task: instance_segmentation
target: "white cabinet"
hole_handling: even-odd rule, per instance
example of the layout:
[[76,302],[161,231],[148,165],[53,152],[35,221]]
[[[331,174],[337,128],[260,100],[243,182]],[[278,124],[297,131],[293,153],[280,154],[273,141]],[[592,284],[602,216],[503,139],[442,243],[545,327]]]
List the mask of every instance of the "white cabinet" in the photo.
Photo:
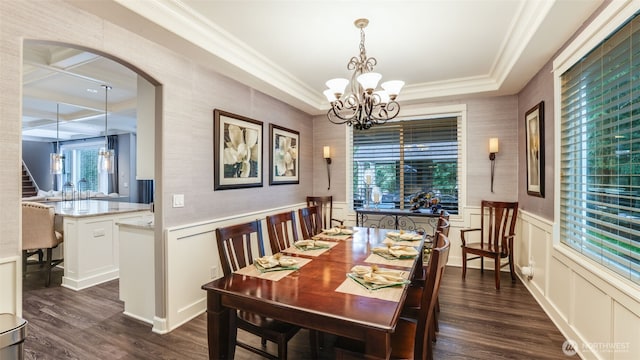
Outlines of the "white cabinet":
[[142,321],[152,324],[155,314],[155,291],[154,230],[151,218],[146,218],[138,220],[119,222],[120,260],[120,280],[119,284],[120,298],[124,303],[124,314]]
[[64,263],[63,261],[64,273],[62,280],[62,286],[75,290],[81,290],[119,277],[119,244],[117,223],[121,221],[139,219],[150,216],[149,205],[118,202],[91,200],[81,200],[71,203],[58,202],[53,204],[56,216],[61,216],[64,234],[63,247]]

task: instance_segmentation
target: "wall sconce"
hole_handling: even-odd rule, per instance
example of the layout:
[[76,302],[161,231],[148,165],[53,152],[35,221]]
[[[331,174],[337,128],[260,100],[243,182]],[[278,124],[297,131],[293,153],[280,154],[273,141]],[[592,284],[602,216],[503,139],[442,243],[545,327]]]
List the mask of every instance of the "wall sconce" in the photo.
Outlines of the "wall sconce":
[[498,138],[490,138],[489,145],[489,158],[491,162],[491,190],[492,194],[494,192],[493,187],[494,181],[495,159],[496,155],[499,151],[499,142]]
[[331,161],[330,150],[330,146],[324,146],[323,149],[323,157],[326,161],[327,166],[328,182],[328,190],[330,190],[330,167]]

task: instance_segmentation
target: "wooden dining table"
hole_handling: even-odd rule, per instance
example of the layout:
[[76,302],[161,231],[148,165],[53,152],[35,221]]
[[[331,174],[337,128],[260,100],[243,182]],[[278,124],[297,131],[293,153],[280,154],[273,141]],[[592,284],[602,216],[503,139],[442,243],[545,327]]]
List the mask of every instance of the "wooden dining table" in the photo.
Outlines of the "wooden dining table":
[[[336,290],[356,281],[348,279],[346,275],[354,265],[371,265],[372,254],[371,249],[382,245],[387,233],[394,230],[356,227],[351,238],[337,241],[331,248],[316,256],[308,256],[303,253],[293,253],[288,256],[305,258],[305,265],[276,281],[259,277],[234,273],[203,285],[202,289],[207,292],[207,318],[209,359],[233,359],[235,352],[236,331],[234,324],[236,310],[247,311],[310,329],[363,341],[365,345],[365,356],[375,359],[388,359],[391,352],[390,339],[400,315],[407,291],[407,286],[367,291],[359,295]],[[422,266],[422,257],[418,256],[408,261],[399,261],[400,267],[388,260],[378,266],[386,268],[404,270],[409,280],[416,268]],[[376,298],[377,292],[396,291],[394,300]],[[419,250],[424,242],[424,237],[414,243]]]

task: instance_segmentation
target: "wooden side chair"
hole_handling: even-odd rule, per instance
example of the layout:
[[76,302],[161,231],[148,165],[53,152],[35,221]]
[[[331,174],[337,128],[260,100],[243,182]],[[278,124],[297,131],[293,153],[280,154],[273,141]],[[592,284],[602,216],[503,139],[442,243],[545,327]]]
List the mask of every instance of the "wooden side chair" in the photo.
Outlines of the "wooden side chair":
[[314,236],[322,232],[321,220],[320,219],[321,216],[319,212],[320,208],[314,206],[310,206],[312,207],[300,208],[298,211],[300,222],[301,231],[303,239],[310,239]]
[[[55,230],[55,215],[53,207],[45,204],[34,202],[22,202],[22,243],[23,265],[23,276],[27,274],[27,265],[39,265],[42,271],[46,271],[45,287],[49,287],[51,280],[51,270],[63,261],[63,259],[53,259],[53,254],[52,249],[56,247],[63,242],[63,234]],[[28,260],[34,255],[38,255],[38,260]],[[44,256],[44,250],[46,250],[46,259]]]
[[[497,290],[500,290],[500,269],[505,266],[509,265],[512,282],[516,281],[514,269],[513,248],[513,244],[515,236],[515,227],[517,218],[518,202],[505,202],[489,201],[483,200],[481,203],[481,223],[480,228],[462,229],[460,232],[461,236],[463,265],[462,272],[463,280],[466,276],[467,261],[477,259],[481,259],[481,271],[484,272],[484,263],[483,259],[486,257],[494,260],[495,284]],[[474,242],[470,242],[468,238],[471,232],[479,232],[479,241]],[[468,254],[478,255],[471,258],[466,258]],[[506,258],[508,260],[502,265],[501,260]]]
[[[420,309],[416,319],[399,318],[395,331],[391,336],[391,358],[398,359],[433,359],[433,345],[432,338],[433,334],[430,330],[433,326],[435,305],[447,259],[450,247],[450,242],[446,236],[440,234],[443,246],[434,248],[432,251],[428,267],[428,275],[420,299]],[[335,342],[336,359],[362,358],[364,350],[364,343],[347,338],[339,337]]]
[[333,218],[332,207],[332,196],[306,196],[307,207],[316,206],[320,208],[321,220],[321,229],[328,228],[335,226],[334,224],[340,225],[344,225],[344,220],[340,220]]
[[[265,256],[260,219],[253,222],[225,227],[216,229],[217,245],[221,260],[221,265],[225,276],[246,266],[250,265],[255,257]],[[237,341],[237,330],[232,338],[236,339],[236,345],[261,356],[271,359],[287,359],[287,342],[300,330],[298,326],[286,323],[244,311],[236,311],[236,326],[261,338],[262,349]],[[278,344],[278,357],[274,356],[265,350],[267,340]],[[257,256],[253,256],[256,248],[258,252]]]
[[294,211],[287,212],[271,215],[266,217],[266,221],[271,249],[273,254],[280,252],[292,246],[294,242],[298,241],[298,236],[295,213]]
[[[428,275],[428,272],[430,257],[426,262],[422,272],[424,278],[418,279],[414,278],[408,290],[404,306],[402,310],[401,316],[410,319],[417,319],[419,315],[421,304],[421,298]],[[448,239],[448,235],[450,226],[448,221],[441,217],[439,220],[434,237],[433,247],[440,248],[445,245],[445,239]],[[439,330],[437,313],[440,311],[439,299],[437,296],[435,300],[436,301],[432,326],[430,330],[432,333],[432,340],[436,341],[436,332]],[[444,260],[446,266],[448,262],[448,251]]]

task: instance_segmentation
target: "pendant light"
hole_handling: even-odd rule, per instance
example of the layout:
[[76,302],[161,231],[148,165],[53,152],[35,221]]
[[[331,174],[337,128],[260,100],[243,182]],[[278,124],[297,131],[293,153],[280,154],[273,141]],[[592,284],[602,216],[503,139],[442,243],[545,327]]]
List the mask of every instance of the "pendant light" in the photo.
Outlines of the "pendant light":
[[112,174],[114,171],[114,150],[109,149],[107,133],[108,129],[107,114],[108,95],[108,91],[112,89],[112,87],[107,85],[101,85],[105,90],[105,129],[104,133],[105,137],[105,144],[104,149],[101,149],[99,153],[98,165],[98,169],[100,173],[107,173]]
[[56,146],[55,153],[50,153],[50,173],[56,175],[62,174],[62,164],[63,156],[59,150],[59,104],[57,104],[56,117]]

